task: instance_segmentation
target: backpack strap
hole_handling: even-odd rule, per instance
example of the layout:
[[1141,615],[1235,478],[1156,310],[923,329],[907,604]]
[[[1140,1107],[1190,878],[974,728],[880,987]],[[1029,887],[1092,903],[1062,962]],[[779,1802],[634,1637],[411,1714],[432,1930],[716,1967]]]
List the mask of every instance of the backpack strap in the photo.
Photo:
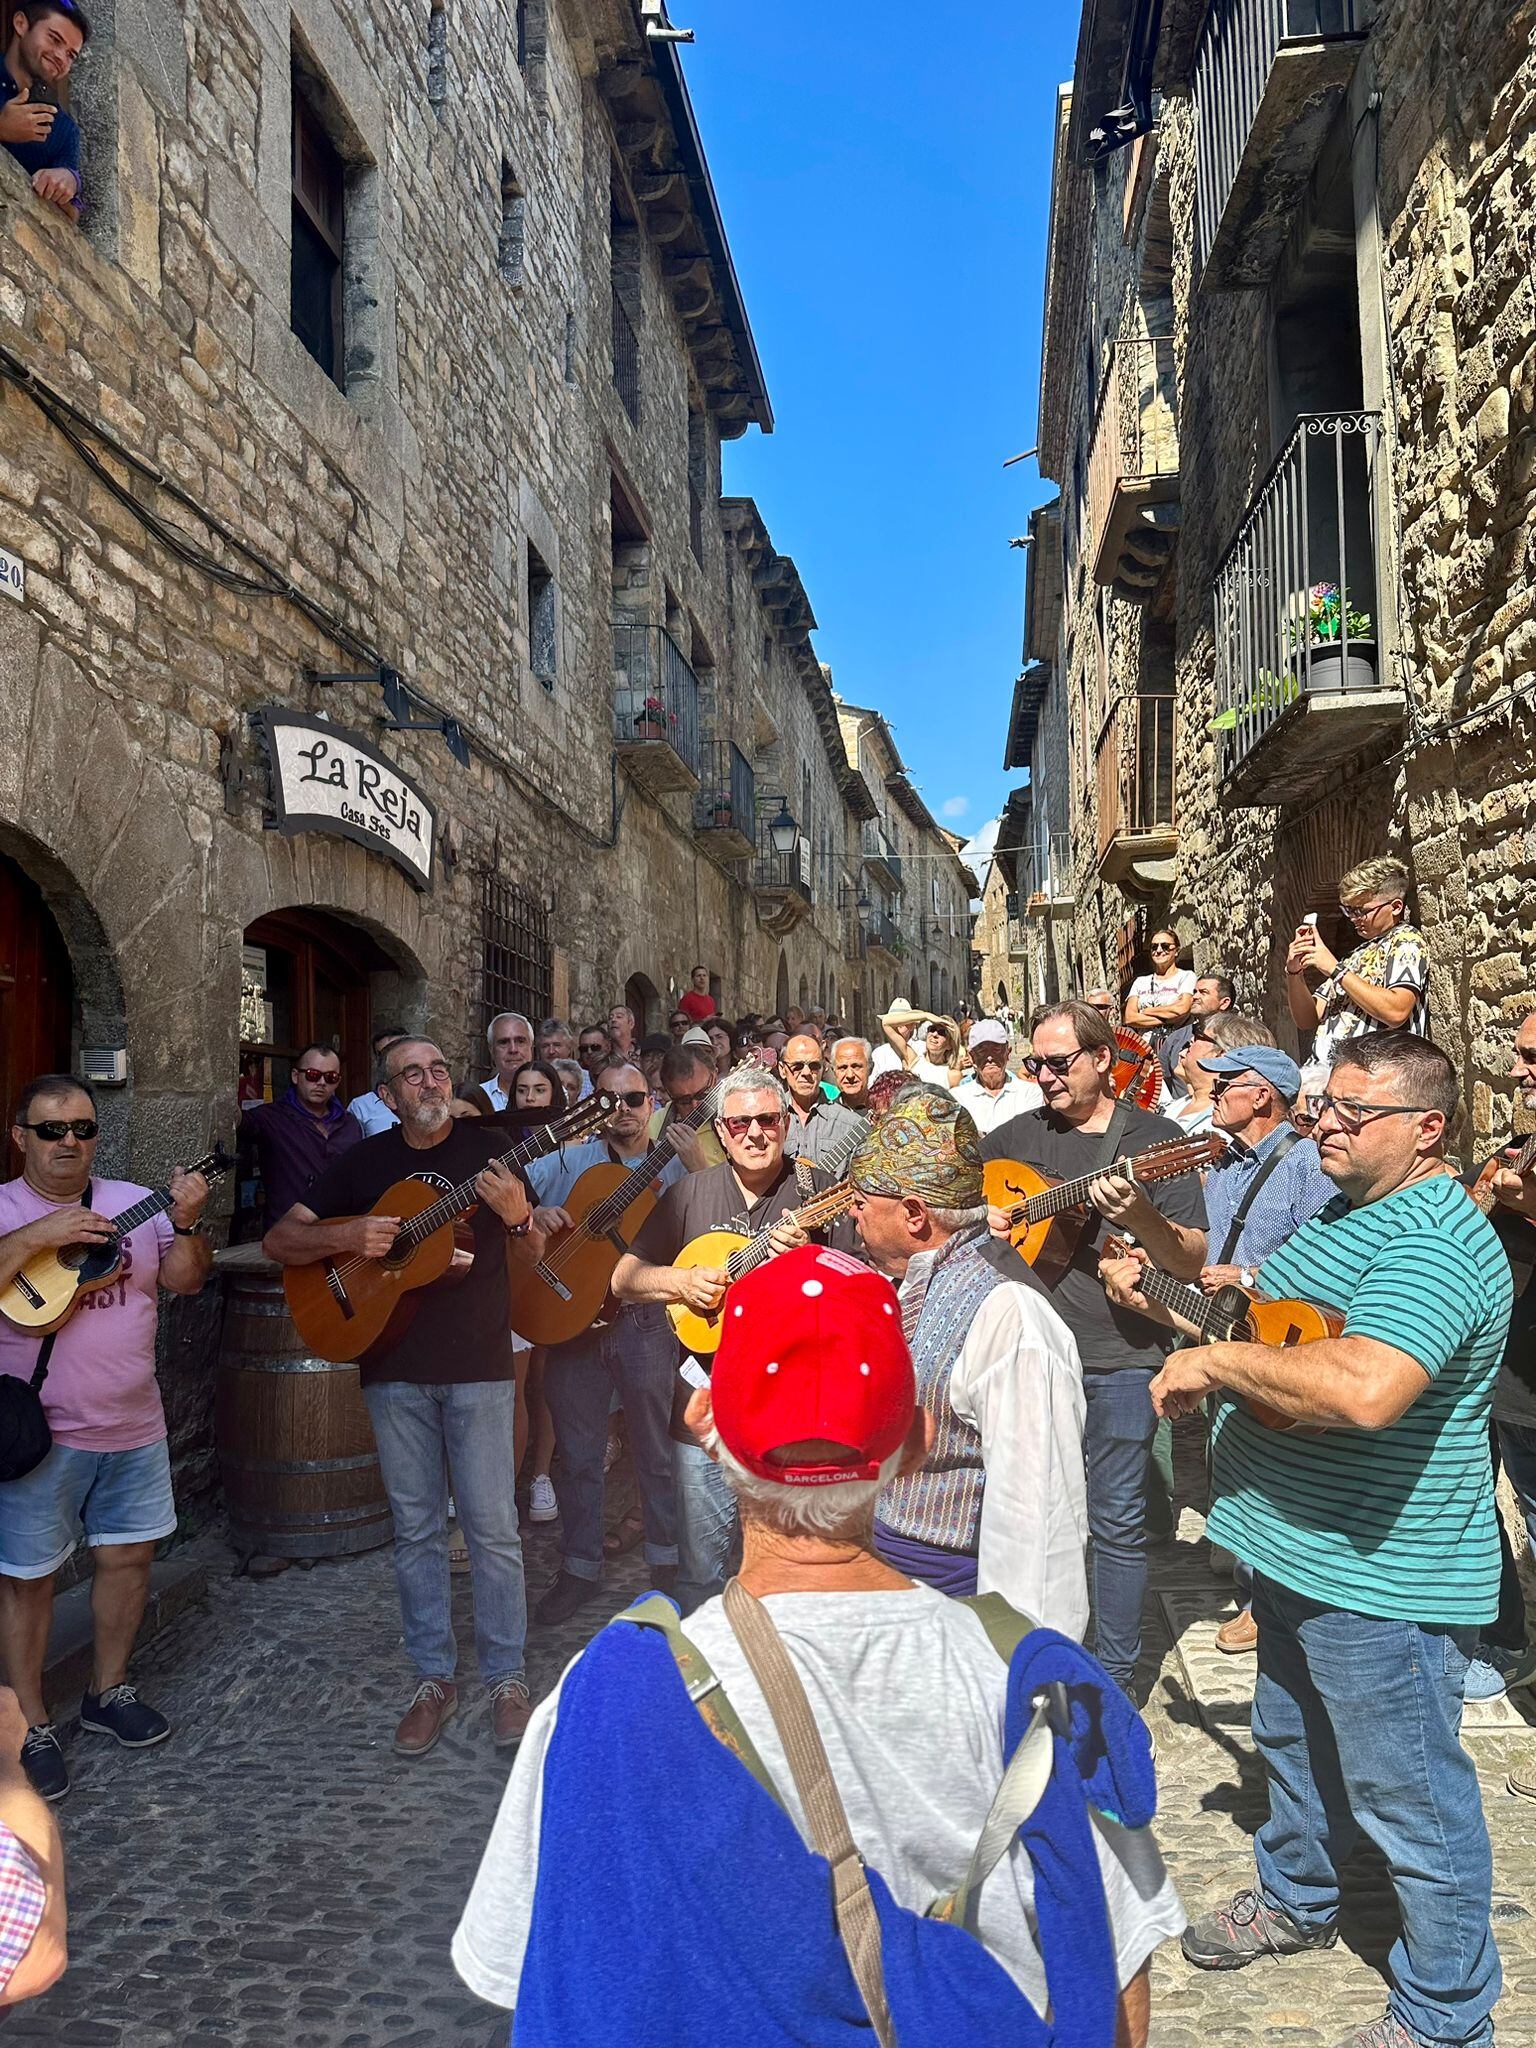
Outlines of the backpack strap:
[[711,1734],[748,1769],[781,1808],[781,1797],[725,1690],[706,1658],[683,1630],[677,1609],[667,1597],[653,1592],[613,1619],[659,1632],[667,1643],[690,1698]]
[[973,1612],[983,1627],[994,1649],[1005,1664],[1010,1664],[1018,1644],[1038,1625],[1033,1619],[1014,1609],[999,1593],[989,1592],[981,1595],[962,1596],[958,1602]]

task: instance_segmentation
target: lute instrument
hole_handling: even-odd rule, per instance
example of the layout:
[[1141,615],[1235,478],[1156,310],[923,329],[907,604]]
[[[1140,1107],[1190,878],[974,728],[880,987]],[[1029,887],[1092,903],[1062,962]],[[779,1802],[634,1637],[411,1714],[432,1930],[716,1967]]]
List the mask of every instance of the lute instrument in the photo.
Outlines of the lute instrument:
[[[398,1313],[397,1335],[417,1305],[410,1296],[443,1277],[452,1264],[455,1249],[454,1223],[478,1205],[475,1181],[486,1168],[483,1163],[470,1178],[445,1193],[413,1176],[397,1181],[373,1204],[369,1214],[399,1217],[401,1224],[389,1252],[379,1259],[345,1252],[284,1269],[284,1289],[292,1321],[309,1350],[336,1364],[355,1360],[383,1338]],[[560,1117],[528,1133],[520,1143],[496,1157],[511,1169],[545,1155],[606,1120],[615,1105],[612,1094],[594,1092]]]
[[984,1193],[989,1206],[1003,1210],[1009,1220],[1009,1241],[1048,1288],[1056,1285],[1072,1262],[1087,1216],[1085,1210],[1092,1183],[1101,1178],[1117,1178],[1147,1184],[1195,1172],[1223,1155],[1226,1140],[1214,1134],[1168,1141],[1075,1178],[1060,1182],[1021,1161],[991,1160],[984,1167]]
[[[1222,1287],[1211,1295],[1149,1263],[1142,1266],[1138,1291],[1165,1307],[1196,1330],[1202,1343],[1238,1342],[1289,1348],[1342,1335],[1346,1315],[1333,1308],[1292,1299],[1273,1301],[1234,1284]],[[1232,1394],[1232,1398],[1261,1426],[1283,1433],[1309,1435],[1322,1433],[1320,1426],[1302,1423],[1253,1396]],[[1131,1257],[1129,1244],[1112,1236],[1100,1248],[1105,1259]]]
[[[40,1337],[61,1328],[87,1294],[115,1282],[121,1269],[123,1239],[156,1215],[169,1212],[174,1201],[168,1188],[157,1188],[111,1219],[114,1234],[109,1240],[46,1248],[33,1254],[0,1294],[0,1314],[16,1328]],[[211,1185],[229,1171],[234,1162],[221,1143],[185,1171],[202,1175]]]
[[1158,1054],[1149,1041],[1130,1027],[1122,1024],[1114,1027],[1116,1051],[1110,1077],[1110,1084],[1114,1094],[1149,1112],[1155,1110],[1162,1095],[1162,1076]]
[[602,1309],[618,1259],[627,1251],[658,1200],[655,1181],[674,1155],[674,1137],[701,1129],[715,1114],[719,1090],[713,1090],[694,1111],[670,1124],[644,1158],[629,1167],[610,1160],[593,1164],[578,1177],[562,1206],[573,1222],[550,1236],[543,1258],[522,1281],[511,1319],[519,1334],[534,1345],[552,1345],[574,1338],[590,1327]]
[[[707,1267],[722,1268],[728,1273],[726,1300],[730,1283],[778,1254],[770,1236],[781,1223],[795,1222],[809,1234],[839,1219],[851,1205],[855,1190],[842,1176],[865,1134],[861,1130],[820,1169],[834,1178],[834,1185],[750,1235],[728,1230],[707,1231],[686,1244],[673,1262],[675,1268]],[[681,1304],[669,1304],[667,1314],[685,1351],[697,1357],[712,1356],[719,1345],[725,1302],[707,1315]]]

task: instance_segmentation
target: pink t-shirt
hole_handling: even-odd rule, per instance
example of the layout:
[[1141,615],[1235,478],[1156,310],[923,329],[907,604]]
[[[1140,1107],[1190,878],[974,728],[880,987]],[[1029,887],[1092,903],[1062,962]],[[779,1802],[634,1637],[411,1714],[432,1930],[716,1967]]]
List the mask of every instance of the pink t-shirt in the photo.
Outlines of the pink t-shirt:
[[[56,1442],[95,1453],[140,1448],[166,1436],[166,1422],[155,1374],[155,1357],[159,1262],[174,1237],[169,1215],[162,1212],[135,1229],[123,1243],[122,1269],[111,1283],[84,1294],[74,1314],[58,1332],[41,1398]],[[0,1185],[0,1237],[41,1218],[58,1208],[19,1178]],[[0,1318],[0,1371],[29,1378],[34,1372],[41,1342]],[[137,1184],[92,1178],[89,1206],[108,1217],[125,1212],[151,1191]]]

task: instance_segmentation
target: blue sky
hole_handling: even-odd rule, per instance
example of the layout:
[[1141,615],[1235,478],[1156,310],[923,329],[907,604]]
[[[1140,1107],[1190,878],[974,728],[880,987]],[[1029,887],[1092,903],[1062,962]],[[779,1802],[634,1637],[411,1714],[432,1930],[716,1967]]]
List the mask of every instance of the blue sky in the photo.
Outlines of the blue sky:
[[1047,492],[1032,461],[1003,470],[1003,459],[1035,444],[1042,284],[1055,86],[1070,74],[1079,11],[1065,0],[975,0],[969,8],[905,0],[669,0],[672,22],[697,32],[682,56],[777,419],[775,433],[725,444],[725,490],[756,498],[779,550],[794,557],[821,625],[814,643],[844,696],[882,708],[931,810],[964,836],[995,812],[1013,781],[1000,767],[1008,700],[1020,653],[1024,556],[1006,545]]

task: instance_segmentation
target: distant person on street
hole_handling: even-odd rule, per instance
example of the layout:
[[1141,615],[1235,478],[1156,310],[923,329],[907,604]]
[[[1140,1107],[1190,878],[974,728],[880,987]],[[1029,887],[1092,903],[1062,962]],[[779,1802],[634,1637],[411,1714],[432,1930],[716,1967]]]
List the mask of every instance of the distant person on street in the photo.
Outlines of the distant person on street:
[[863,1114],[868,1111],[873,1050],[868,1041],[861,1037],[844,1036],[833,1039],[829,1050],[833,1076],[838,1086],[839,1098],[845,1107]]
[[685,1013],[691,1023],[704,1024],[717,1014],[717,1006],[709,990],[709,969],[701,964],[692,968],[689,988],[679,1000],[678,1008]]
[[1155,1046],[1165,1033],[1187,1019],[1191,1013],[1196,979],[1192,971],[1178,967],[1179,939],[1170,928],[1160,928],[1152,933],[1147,946],[1152,969],[1134,980],[1127,994],[1124,1019],[1126,1025],[1148,1037]]
[[1042,1106],[1043,1097],[1039,1086],[1008,1070],[1010,1046],[1006,1028],[999,1019],[981,1019],[970,1027],[968,1042],[972,1071],[954,1090],[955,1100],[967,1109],[982,1136],[1006,1120]]
[[[1288,949],[1285,967],[1287,1001],[1304,1040],[1313,1032],[1310,1056],[1318,1064],[1334,1061],[1352,1037],[1383,1030],[1404,1030],[1428,1035],[1428,950],[1421,933],[1407,920],[1408,871],[1400,860],[1384,857],[1363,861],[1340,878],[1339,901],[1360,942],[1341,962],[1320,939],[1315,922],[1299,924]],[[1307,978],[1314,973],[1323,977],[1314,989]]]
[[[346,1104],[347,1112],[358,1125],[365,1137],[393,1127],[398,1120],[385,1105],[375,1089],[371,1088],[355,1096]],[[375,1030],[370,1040],[371,1055],[375,1064],[388,1045],[406,1034],[398,1025],[388,1025]]]
[[[744,1546],[740,1577],[680,1626],[670,1603],[654,1599],[612,1622],[570,1665],[529,1726],[452,1948],[457,1971],[482,1998],[515,2012],[517,2048],[715,2048],[754,2041],[838,2048],[874,2041],[870,2013],[899,2041],[1146,2043],[1149,1956],[1185,1919],[1149,1831],[1153,1787],[1145,1731],[1090,1657],[1050,1629],[1033,1629],[995,1596],[973,1607],[916,1582],[875,1555],[871,1527],[879,1491],[920,1466],[931,1442],[890,1283],[842,1254],[803,1247],[737,1281],[710,1389],[693,1393],[688,1418],[740,1510]],[[1013,1805],[972,1860],[1010,1759],[1050,1740],[1043,1725],[1021,1740],[1033,1691],[1057,1677],[1070,1685],[1074,1726],[1022,1828]],[[971,1875],[973,1935],[921,1917]],[[822,1856],[837,1858],[837,1905]]]
[[1167,1033],[1158,1049],[1158,1056],[1167,1093],[1174,1099],[1189,1092],[1180,1075],[1179,1064],[1198,1023],[1234,1008],[1236,999],[1235,983],[1226,975],[1207,974],[1196,977],[1189,1015],[1185,1021]]
[[339,1055],[330,1047],[314,1043],[302,1049],[293,1063],[289,1085],[278,1099],[248,1108],[241,1117],[238,1138],[244,1180],[259,1172],[264,1218],[270,1224],[305,1196],[318,1175],[335,1159],[360,1142],[364,1134],[358,1121],[340,1105],[338,1091],[342,1069]]

